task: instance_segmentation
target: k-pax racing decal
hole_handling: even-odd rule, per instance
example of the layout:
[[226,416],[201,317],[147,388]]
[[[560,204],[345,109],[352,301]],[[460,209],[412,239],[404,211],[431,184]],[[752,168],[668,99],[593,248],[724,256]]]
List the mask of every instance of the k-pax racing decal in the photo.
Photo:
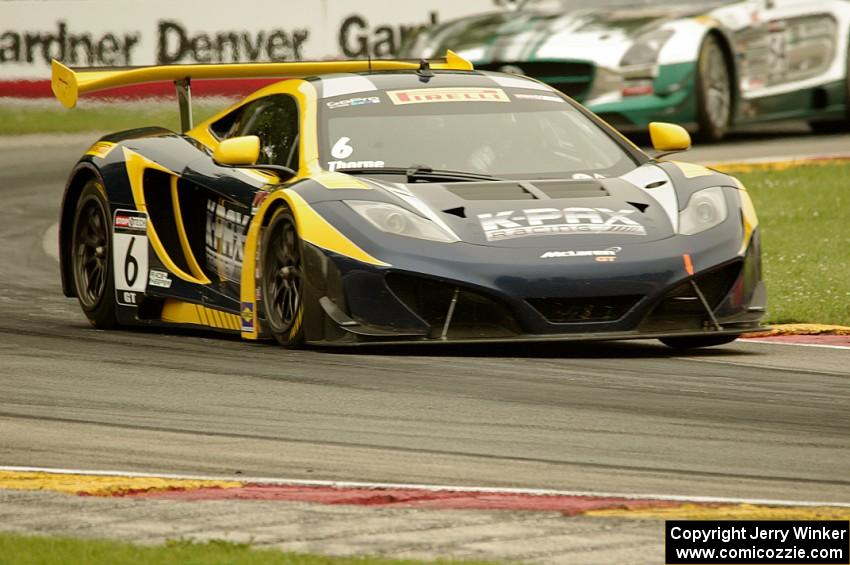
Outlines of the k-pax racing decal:
[[621,210],[615,211],[605,208],[569,207],[567,208],[543,208],[527,209],[516,212],[512,210],[490,213],[477,214],[479,221],[488,241],[496,241],[524,237],[563,234],[609,234],[645,236],[647,231],[644,226],[629,217],[635,210]]
[[236,205],[231,205],[221,200],[211,200],[207,204],[206,236],[205,241],[207,266],[218,275],[221,281],[239,283],[243,259],[243,253],[250,216],[247,212],[234,209]]
[[147,215],[143,212],[128,210],[116,210],[113,219],[113,261],[114,283],[116,294],[116,300],[120,305],[135,306],[139,303],[139,295],[144,293],[148,280],[148,240],[146,232],[147,226]]

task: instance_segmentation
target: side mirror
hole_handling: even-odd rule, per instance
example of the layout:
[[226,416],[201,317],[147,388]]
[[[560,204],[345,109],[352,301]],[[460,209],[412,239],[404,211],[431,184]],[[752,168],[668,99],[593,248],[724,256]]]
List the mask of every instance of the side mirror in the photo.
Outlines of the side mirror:
[[658,156],[688,150],[691,146],[691,139],[689,133],[682,127],[675,124],[660,122],[651,122],[649,125],[649,131],[652,144],[654,149],[659,152]]
[[247,136],[237,137],[224,140],[218,145],[213,154],[213,160],[221,165],[232,166],[250,166],[256,164],[260,154],[260,142],[259,137],[252,135]]

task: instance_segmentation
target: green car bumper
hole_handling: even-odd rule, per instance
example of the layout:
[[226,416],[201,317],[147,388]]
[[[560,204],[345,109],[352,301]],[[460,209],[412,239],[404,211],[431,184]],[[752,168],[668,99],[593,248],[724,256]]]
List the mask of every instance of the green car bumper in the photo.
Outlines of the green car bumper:
[[676,123],[687,127],[696,125],[697,119],[696,64],[690,62],[659,66],[658,75],[653,84],[653,94],[623,97],[622,100],[610,103],[594,104],[591,100],[586,104],[589,109],[618,129],[637,129],[646,127],[651,121],[662,121]]

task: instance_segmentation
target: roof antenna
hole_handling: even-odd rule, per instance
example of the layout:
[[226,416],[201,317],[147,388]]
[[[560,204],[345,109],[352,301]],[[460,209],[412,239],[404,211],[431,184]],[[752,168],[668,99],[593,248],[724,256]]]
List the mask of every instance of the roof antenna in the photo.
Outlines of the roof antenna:
[[424,58],[420,60],[420,66],[416,72],[422,82],[427,82],[434,77],[434,74],[430,67],[430,62]]

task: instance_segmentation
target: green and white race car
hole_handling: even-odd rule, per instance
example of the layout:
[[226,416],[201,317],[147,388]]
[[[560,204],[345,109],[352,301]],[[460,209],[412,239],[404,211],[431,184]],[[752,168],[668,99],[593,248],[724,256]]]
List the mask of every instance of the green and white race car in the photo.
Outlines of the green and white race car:
[[427,57],[450,48],[474,63],[476,69],[512,72],[539,79],[573,97],[619,129],[643,128],[651,121],[675,122],[699,133],[704,140],[719,140],[735,125],[787,119],[807,119],[816,131],[838,131],[850,129],[850,3],[846,0],[665,0],[562,0],[558,2],[502,2],[510,7],[501,11],[465,17],[424,30],[402,48],[401,57]]

